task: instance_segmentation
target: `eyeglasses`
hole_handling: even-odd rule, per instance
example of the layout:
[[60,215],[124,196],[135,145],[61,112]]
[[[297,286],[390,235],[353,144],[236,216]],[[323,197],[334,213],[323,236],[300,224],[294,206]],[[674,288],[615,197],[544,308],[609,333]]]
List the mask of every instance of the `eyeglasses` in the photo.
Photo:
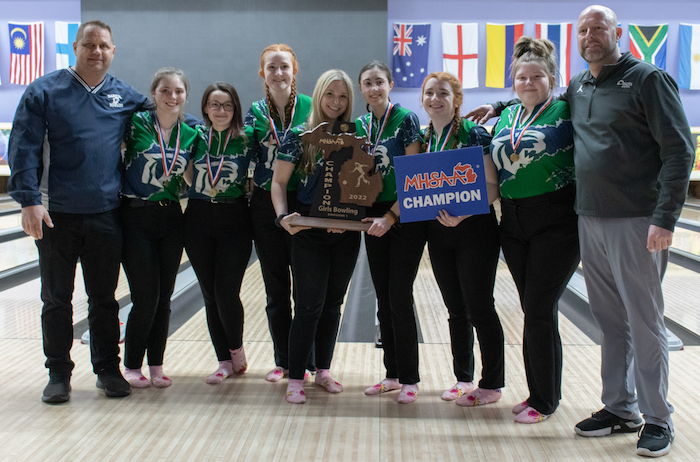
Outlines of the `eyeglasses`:
[[386,81],[382,80],[378,80],[373,82],[368,80],[366,80],[361,83],[361,87],[364,89],[371,89],[372,87],[376,87],[380,89],[384,88],[387,83]]
[[207,101],[207,106],[210,110],[217,111],[223,108],[224,112],[233,112],[234,110],[234,106],[231,102],[227,102],[223,104],[220,103],[216,101]]

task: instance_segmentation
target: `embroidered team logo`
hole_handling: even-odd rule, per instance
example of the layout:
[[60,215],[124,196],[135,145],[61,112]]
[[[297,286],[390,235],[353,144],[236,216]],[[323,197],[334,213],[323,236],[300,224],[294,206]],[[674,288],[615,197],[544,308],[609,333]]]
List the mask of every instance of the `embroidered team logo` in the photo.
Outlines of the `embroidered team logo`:
[[581,84],[581,85],[577,91],[577,93],[583,93],[583,84]]
[[620,79],[617,83],[617,85],[621,87],[623,89],[628,89],[632,88],[633,83],[631,82],[625,82],[624,80]]
[[109,103],[109,107],[117,108],[121,108],[124,106],[122,102],[122,96],[117,94],[108,94],[106,97],[112,101]]

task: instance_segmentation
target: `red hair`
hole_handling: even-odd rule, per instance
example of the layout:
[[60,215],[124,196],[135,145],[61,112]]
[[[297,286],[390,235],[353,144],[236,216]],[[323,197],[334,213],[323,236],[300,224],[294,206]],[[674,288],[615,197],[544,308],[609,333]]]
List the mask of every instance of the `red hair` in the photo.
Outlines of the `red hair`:
[[[291,114],[297,93],[296,88],[296,74],[298,70],[298,64],[296,56],[291,47],[285,44],[272,44],[265,48],[261,55],[261,65],[259,73],[264,79],[264,58],[267,53],[272,52],[286,52],[290,54],[292,58],[292,66],[294,76],[292,80],[290,97],[285,109],[285,128],[292,125]],[[269,87],[265,81],[266,101],[271,116],[277,115],[279,119],[281,119],[276,108],[272,103],[271,97],[269,91]]]
[[[461,121],[460,110],[463,100],[463,92],[461,83],[457,77],[450,73],[446,72],[433,72],[424,79],[421,90],[421,103],[423,102],[426,83],[432,78],[448,83],[453,93],[455,108],[453,120],[453,142],[450,148],[455,150],[462,127]],[[431,120],[427,129],[425,139],[429,140],[434,130],[432,120]],[[425,150],[426,142],[423,149]],[[439,138],[441,134],[437,134]]]

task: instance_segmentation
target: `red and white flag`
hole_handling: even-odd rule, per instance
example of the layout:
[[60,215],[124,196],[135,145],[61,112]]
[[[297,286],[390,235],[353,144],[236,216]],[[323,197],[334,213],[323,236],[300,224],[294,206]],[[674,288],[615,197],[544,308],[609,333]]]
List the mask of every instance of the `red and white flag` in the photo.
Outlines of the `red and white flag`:
[[35,22],[33,23],[8,23],[9,30],[11,63],[10,70],[10,83],[21,85],[27,85],[37,78],[43,76],[44,72],[44,22]]
[[443,57],[443,71],[449,72],[458,77],[462,84],[463,89],[479,87],[478,78],[478,23],[457,24],[449,23],[442,23]]

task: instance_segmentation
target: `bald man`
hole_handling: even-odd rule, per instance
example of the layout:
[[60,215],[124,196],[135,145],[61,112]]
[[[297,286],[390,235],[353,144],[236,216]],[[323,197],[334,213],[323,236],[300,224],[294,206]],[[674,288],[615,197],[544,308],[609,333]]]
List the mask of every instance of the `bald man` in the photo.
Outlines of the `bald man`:
[[653,457],[668,454],[673,439],[672,406],[667,400],[669,365],[661,281],[666,268],[674,227],[684,203],[693,157],[691,137],[675,81],[665,72],[626,53],[621,54],[617,45],[622,33],[614,11],[594,4],[580,14],[577,28],[578,50],[590,67],[571,79],[566,95],[570,104],[575,135],[575,163],[578,182],[576,208],[579,218],[581,253],[591,310],[603,334],[602,350],[603,409],[577,424],[575,430],[580,436],[601,436],[618,432],[635,432],[642,424],[640,411],[646,421],[636,448],[638,454]]
[[[577,24],[578,49],[590,67],[571,79],[567,91],[561,97],[569,102],[574,133],[574,155],[577,181],[575,209],[578,215],[581,254],[591,310],[602,332],[602,398],[604,408],[576,425],[575,432],[582,436],[602,436],[614,433],[635,432],[645,423],[637,445],[637,454],[654,457],[668,454],[673,439],[672,406],[667,400],[669,365],[661,281],[666,268],[674,227],[684,203],[694,154],[688,125],[675,82],[666,72],[620,51],[618,45],[622,32],[614,12],[605,6],[593,5],[582,11]],[[467,115],[483,123],[509,103],[481,106]]]

